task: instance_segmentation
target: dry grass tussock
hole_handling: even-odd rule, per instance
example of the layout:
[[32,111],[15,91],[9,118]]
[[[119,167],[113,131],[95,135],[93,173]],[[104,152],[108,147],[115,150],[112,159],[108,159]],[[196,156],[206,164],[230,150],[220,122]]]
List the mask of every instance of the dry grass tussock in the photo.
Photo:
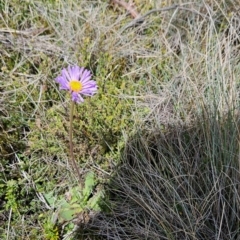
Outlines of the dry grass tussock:
[[[58,196],[77,183],[69,168],[67,151],[68,99],[58,88],[53,80],[62,68],[70,64],[82,65],[92,70],[99,85],[99,95],[79,108],[75,127],[76,147],[75,154],[80,154],[78,161],[85,170],[93,169],[101,179],[105,173],[112,174],[109,186],[109,201],[112,211],[95,215],[85,226],[86,232],[85,239],[91,232],[93,238],[118,239],[239,239],[239,221],[239,119],[240,37],[240,4],[230,0],[212,1],[204,0],[190,1],[134,1],[139,19],[133,19],[122,6],[105,1],[63,1],[35,1],[31,0],[21,3],[15,0],[0,2],[0,115],[1,172],[0,193],[0,234],[6,239],[53,239],[47,224],[51,218],[51,209],[44,199],[42,193],[52,191]],[[113,167],[118,161],[120,147],[128,134],[132,134],[122,154],[120,166],[114,171]],[[13,178],[17,188],[6,187],[6,183]],[[125,117],[131,121],[128,126],[119,124]],[[100,156],[95,162],[92,155],[93,149],[101,149],[94,154]],[[124,106],[123,110],[116,114],[119,106]],[[12,194],[10,200],[6,198],[7,192]],[[30,206],[27,210],[19,206]],[[79,128],[84,129],[84,135],[80,132]]]
[[240,198],[239,183],[240,178],[239,171],[239,120],[234,119],[229,114],[229,118],[221,122],[212,116],[208,116],[196,122],[196,126],[170,129],[167,135],[160,130],[156,130],[148,136],[139,133],[128,144],[122,156],[122,163],[113,177],[109,187],[112,210],[111,214],[99,214],[86,228],[91,228],[94,233],[104,239],[207,239],[219,239],[223,240],[239,238],[239,203]]

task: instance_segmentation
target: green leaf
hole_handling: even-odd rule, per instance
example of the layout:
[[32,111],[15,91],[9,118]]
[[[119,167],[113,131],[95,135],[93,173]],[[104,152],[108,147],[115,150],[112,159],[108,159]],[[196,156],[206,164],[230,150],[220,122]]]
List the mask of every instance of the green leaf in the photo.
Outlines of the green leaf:
[[94,195],[88,202],[88,206],[89,208],[95,210],[95,211],[99,211],[101,210],[101,206],[100,208],[99,203],[100,203],[103,196],[103,191],[100,191]]
[[43,194],[43,195],[49,205],[53,208],[54,208],[57,198],[57,197],[53,195],[53,191],[50,192],[45,194]]
[[61,206],[61,207],[58,212],[59,220],[60,222],[69,221],[70,221],[76,217],[77,215],[78,214],[83,210],[81,206],[80,205],[76,203],[70,204],[66,202],[64,202]]
[[69,190],[71,197],[70,203],[72,203],[79,202],[81,199],[82,198],[81,193],[81,188],[80,190],[79,186],[77,186]]
[[86,201],[87,201],[89,197],[92,192],[93,189],[95,185],[95,176],[93,172],[89,172],[86,176],[85,181],[85,185],[83,190],[83,194],[84,198],[83,197],[83,202],[86,203]]

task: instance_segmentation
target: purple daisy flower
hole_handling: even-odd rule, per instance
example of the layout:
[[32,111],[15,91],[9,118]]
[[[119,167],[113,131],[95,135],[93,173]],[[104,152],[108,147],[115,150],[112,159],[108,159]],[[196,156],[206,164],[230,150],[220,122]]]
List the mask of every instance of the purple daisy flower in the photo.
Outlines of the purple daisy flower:
[[66,90],[70,92],[72,97],[72,101],[79,103],[84,102],[82,95],[91,96],[93,96],[97,91],[97,86],[96,82],[91,79],[92,75],[90,71],[82,67],[76,66],[67,66],[69,67],[63,69],[61,75],[60,75],[56,78],[56,82],[60,84],[60,90]]

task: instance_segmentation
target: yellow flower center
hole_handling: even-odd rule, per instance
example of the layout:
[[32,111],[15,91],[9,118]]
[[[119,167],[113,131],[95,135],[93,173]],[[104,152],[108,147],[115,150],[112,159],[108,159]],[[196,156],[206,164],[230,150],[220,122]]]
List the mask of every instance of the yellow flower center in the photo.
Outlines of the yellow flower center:
[[81,82],[76,80],[72,80],[72,82],[71,80],[69,84],[71,91],[76,92],[78,92],[82,90],[82,83]]

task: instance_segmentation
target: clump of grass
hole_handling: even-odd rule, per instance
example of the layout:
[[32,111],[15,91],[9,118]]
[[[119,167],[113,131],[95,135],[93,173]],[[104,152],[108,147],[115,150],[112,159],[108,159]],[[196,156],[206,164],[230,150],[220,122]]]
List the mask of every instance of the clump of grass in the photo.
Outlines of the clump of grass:
[[139,133],[128,143],[122,157],[122,164],[113,176],[110,188],[112,215],[101,215],[91,223],[97,228],[97,234],[108,239],[224,239],[237,239],[239,235],[239,182],[240,178],[239,165],[239,118],[231,113],[224,118],[206,112],[206,116],[200,116],[193,126],[178,126],[168,129],[168,133],[164,133],[161,129],[155,129],[154,133]]

